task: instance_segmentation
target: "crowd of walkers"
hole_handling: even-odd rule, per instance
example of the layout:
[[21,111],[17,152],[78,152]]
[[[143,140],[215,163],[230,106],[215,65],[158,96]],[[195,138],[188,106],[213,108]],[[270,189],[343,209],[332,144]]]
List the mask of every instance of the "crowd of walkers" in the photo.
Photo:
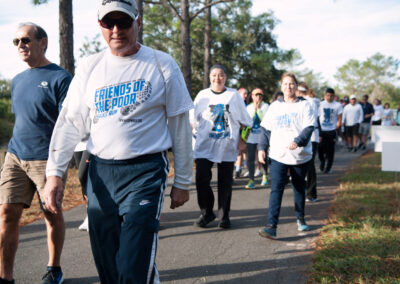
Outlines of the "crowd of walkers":
[[[332,173],[337,136],[353,152],[366,147],[371,125],[400,125],[400,105],[396,114],[377,99],[372,106],[365,94],[359,104],[355,95],[339,100],[333,89],[327,88],[321,102],[305,82],[298,82],[293,73],[284,73],[281,78],[281,90],[273,95],[270,104],[264,102],[266,95],[261,88],[255,87],[250,93],[242,87],[238,90],[226,87],[227,71],[223,65],[217,64],[210,68],[210,87],[198,92],[193,103],[179,67],[170,55],[143,45],[137,41],[142,22],[136,2],[132,0],[99,2],[97,22],[108,47],[82,61],[73,77],[57,65],[50,62],[45,56],[48,40],[46,32],[38,25],[28,22],[19,25],[13,41],[21,60],[30,67],[16,76],[11,83],[12,109],[15,115],[15,124],[0,178],[0,283],[14,283],[13,268],[19,240],[19,222],[24,208],[30,207],[34,194],[38,195],[40,205],[45,217],[48,241],[49,260],[41,284],[61,284],[64,280],[61,264],[61,256],[65,235],[65,225],[62,212],[62,204],[67,170],[74,151],[84,197],[87,201],[87,217],[79,229],[89,231],[93,256],[101,283],[159,283],[159,274],[155,263],[158,240],[159,222],[162,211],[169,170],[168,150],[172,150],[174,158],[174,179],[169,196],[171,210],[181,206],[189,200],[194,158],[196,191],[200,214],[194,225],[204,229],[217,217],[220,229],[231,228],[230,212],[233,178],[248,178],[245,189],[252,190],[258,187],[254,178],[261,176],[261,187],[271,186],[266,225],[259,230],[261,237],[276,239],[284,188],[290,181],[294,192],[294,206],[297,230],[309,231],[305,218],[305,201],[317,202],[317,172],[313,162],[317,154],[320,161],[319,170],[324,174]],[[211,186],[213,164],[217,165],[217,214],[214,213],[215,196]]]

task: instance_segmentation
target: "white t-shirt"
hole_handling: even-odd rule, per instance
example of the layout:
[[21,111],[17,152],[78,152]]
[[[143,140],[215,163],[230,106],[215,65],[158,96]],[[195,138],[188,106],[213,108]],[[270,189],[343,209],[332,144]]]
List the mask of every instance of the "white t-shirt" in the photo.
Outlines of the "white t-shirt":
[[256,144],[258,144],[260,140],[261,134],[261,122],[267,111],[269,106],[267,103],[262,102],[260,108],[256,111],[254,107],[254,103],[249,104],[246,109],[248,113],[253,120],[253,123],[250,134],[247,140],[247,143]]
[[384,115],[384,107],[381,105],[376,105],[374,104],[373,106],[374,110],[374,114],[371,119],[373,121],[378,121],[382,119]]
[[[181,72],[178,66],[171,56],[167,54],[142,45],[138,52],[134,55],[123,57],[113,56],[109,49],[83,59],[71,83],[52,137],[51,146],[53,152],[49,157],[47,169],[47,175],[59,175],[64,167],[65,161],[69,159],[76,144],[90,131],[90,136],[87,147],[88,152],[104,159],[116,160],[129,159],[147,154],[161,152],[170,148],[172,143],[167,124],[167,117],[175,117],[186,112],[194,106],[187,89]],[[87,125],[87,116],[90,116],[91,126]]]
[[338,120],[338,116],[343,113],[343,108],[341,104],[336,101],[333,101],[330,103],[325,100],[320,103],[319,112],[319,119],[322,132],[323,131],[332,131],[336,129],[337,124]]
[[315,125],[315,116],[311,106],[307,100],[303,99],[298,99],[296,102],[292,103],[281,102],[277,101],[271,104],[264,118],[261,123],[261,126],[271,131],[269,157],[281,163],[289,165],[295,165],[302,164],[312,159],[312,146],[310,141],[305,147],[298,147],[294,150],[289,150],[288,145],[307,127]]
[[319,138],[318,119],[318,114],[320,102],[320,99],[316,98],[312,98],[312,97],[307,96],[305,97],[312,107],[315,118],[315,122],[314,126],[315,128],[310,139],[311,142],[319,142]]
[[364,117],[362,108],[360,104],[356,103],[355,105],[349,104],[347,104],[344,108],[342,117],[342,121],[344,125],[348,127],[350,126],[354,126],[355,124],[360,123],[363,121],[363,117]]
[[217,163],[224,162],[232,162],[236,161],[237,156],[240,125],[252,126],[253,122],[251,118],[248,114],[245,106],[241,97],[237,91],[227,87],[225,92],[218,94],[213,93],[209,87],[199,92],[194,101],[195,109],[191,123],[195,130],[197,135],[194,150],[194,159],[203,158]]
[[391,109],[384,109],[382,120],[382,125],[387,126],[391,126],[392,124],[393,119],[394,117],[393,113]]

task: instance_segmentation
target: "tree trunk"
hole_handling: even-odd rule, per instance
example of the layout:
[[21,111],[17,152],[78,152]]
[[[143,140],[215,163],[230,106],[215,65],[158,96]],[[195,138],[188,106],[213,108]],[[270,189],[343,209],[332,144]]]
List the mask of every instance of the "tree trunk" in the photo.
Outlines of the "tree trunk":
[[190,27],[191,21],[189,11],[189,4],[188,0],[180,0],[181,8],[181,15],[182,19],[180,23],[181,35],[181,45],[182,67],[182,71],[186,84],[188,90],[191,95],[192,93],[192,85],[191,81],[192,77],[191,66],[191,48]]
[[138,42],[143,43],[143,26],[144,28],[143,23],[143,0],[136,0],[138,8],[138,11],[142,18],[141,27],[139,31],[138,38]]
[[[211,66],[211,6],[205,10],[205,21],[204,42],[204,68],[203,87],[204,89],[209,87],[210,84],[209,75],[210,70]],[[213,0],[206,0],[206,5],[210,4]]]
[[74,75],[75,66],[73,48],[73,25],[72,0],[59,0],[59,29],[60,51],[60,66],[67,70],[71,75]]

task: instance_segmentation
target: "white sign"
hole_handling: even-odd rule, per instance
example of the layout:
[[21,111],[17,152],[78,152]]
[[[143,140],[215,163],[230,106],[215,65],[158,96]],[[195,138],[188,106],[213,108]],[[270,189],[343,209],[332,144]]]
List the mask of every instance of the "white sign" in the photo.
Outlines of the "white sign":
[[399,172],[400,170],[400,142],[383,142],[382,145],[382,171],[388,171]]
[[[372,126],[372,132],[371,139],[373,143],[374,141],[374,151],[377,152],[382,152],[382,142],[400,142],[400,126]],[[399,147],[398,152],[400,149]]]

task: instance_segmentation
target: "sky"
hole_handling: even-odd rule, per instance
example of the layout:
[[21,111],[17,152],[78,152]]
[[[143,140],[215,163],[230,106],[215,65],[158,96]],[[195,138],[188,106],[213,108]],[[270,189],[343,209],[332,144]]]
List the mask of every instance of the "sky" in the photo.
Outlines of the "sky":
[[[252,15],[272,10],[279,22],[274,31],[279,47],[283,49],[297,49],[301,54],[305,62],[299,69],[308,68],[317,73],[321,73],[324,79],[334,85],[334,75],[338,68],[351,59],[364,60],[378,52],[386,56],[391,56],[400,59],[400,0],[253,0]],[[16,50],[12,43],[18,23],[29,21],[39,24],[47,31],[49,38],[49,46],[46,54],[49,60],[55,63],[59,63],[58,20],[58,0],[49,0],[48,4],[33,6],[30,0],[0,1],[0,61],[0,76],[9,79],[28,67],[19,59]],[[73,0],[75,59],[79,65],[79,48],[83,44],[85,37],[92,38],[100,32],[97,23],[97,10],[98,0]]]

